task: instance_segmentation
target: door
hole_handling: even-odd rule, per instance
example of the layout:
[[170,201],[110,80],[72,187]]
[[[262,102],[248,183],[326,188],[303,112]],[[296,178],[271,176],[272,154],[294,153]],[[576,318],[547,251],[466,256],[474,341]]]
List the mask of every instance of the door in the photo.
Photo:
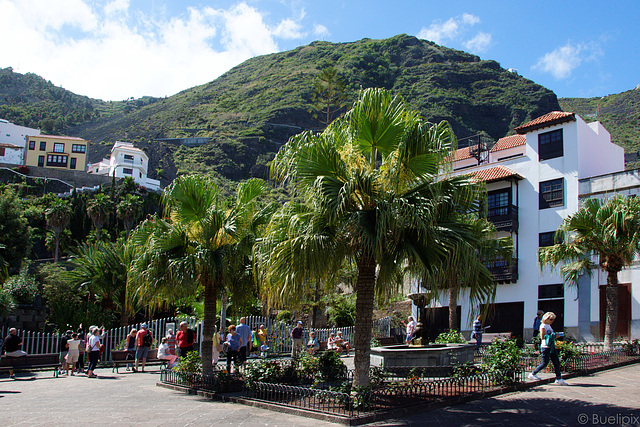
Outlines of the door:
[[551,326],[555,332],[564,332],[564,299],[549,299],[547,300],[538,300],[538,309],[543,311],[544,313],[549,312],[553,312],[556,316],[555,320]]
[[[438,307],[436,308],[427,308],[420,310],[419,319],[417,320],[423,322],[424,335],[429,342],[434,342],[440,333],[445,332],[449,330],[449,307]],[[458,324],[460,324],[461,318],[461,307],[457,306],[457,318]]]
[[[614,337],[630,338],[631,314],[631,289],[630,284],[626,283],[627,284],[618,284],[618,315]],[[603,341],[606,322],[606,285],[599,286],[600,302],[600,314],[599,318],[600,324],[600,336]]]
[[[485,331],[488,333],[500,333],[509,332],[515,336],[523,337],[524,311],[524,302],[513,302],[511,303],[497,303],[492,305],[485,321],[483,321],[483,326],[491,326]],[[481,308],[484,310],[484,303]]]

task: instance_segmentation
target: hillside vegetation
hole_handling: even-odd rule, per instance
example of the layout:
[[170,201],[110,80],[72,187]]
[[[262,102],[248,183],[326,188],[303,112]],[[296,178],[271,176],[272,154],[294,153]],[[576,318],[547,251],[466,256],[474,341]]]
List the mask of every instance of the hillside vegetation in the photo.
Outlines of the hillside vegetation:
[[[186,90],[167,98],[134,100],[110,103],[78,96],[54,87],[36,76],[7,73],[16,78],[28,76],[34,82],[28,85],[33,94],[26,103],[13,103],[6,85],[0,86],[0,100],[9,97],[6,108],[27,108],[32,105],[45,112],[45,104],[60,101],[44,95],[39,99],[36,95],[59,90],[69,94],[70,108],[77,115],[66,120],[65,110],[49,109],[65,121],[54,130],[93,141],[88,161],[98,161],[115,140],[128,140],[147,151],[150,157],[150,176],[166,183],[181,173],[209,173],[224,181],[265,175],[271,157],[289,137],[305,129],[322,129],[322,124],[316,121],[310,111],[313,97],[313,78],[326,67],[334,67],[346,84],[346,103],[353,101],[358,88],[383,87],[403,96],[411,106],[432,122],[448,119],[460,139],[484,131],[495,140],[506,135],[519,124],[561,107],[553,92],[503,68],[495,61],[484,61],[476,56],[405,35],[382,40],[365,39],[351,43],[316,42],[288,51],[250,59],[209,83]],[[189,147],[167,142],[155,142],[159,138],[175,138],[188,136],[209,137],[211,142],[198,147]],[[5,117],[18,124],[30,124],[42,117],[25,114]]]

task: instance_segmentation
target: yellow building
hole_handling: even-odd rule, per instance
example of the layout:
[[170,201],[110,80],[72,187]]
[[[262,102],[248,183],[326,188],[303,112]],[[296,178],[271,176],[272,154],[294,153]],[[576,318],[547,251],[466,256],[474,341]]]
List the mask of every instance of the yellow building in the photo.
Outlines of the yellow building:
[[26,146],[25,165],[59,169],[76,170],[85,171],[88,141],[76,137],[43,135],[26,136],[27,141]]

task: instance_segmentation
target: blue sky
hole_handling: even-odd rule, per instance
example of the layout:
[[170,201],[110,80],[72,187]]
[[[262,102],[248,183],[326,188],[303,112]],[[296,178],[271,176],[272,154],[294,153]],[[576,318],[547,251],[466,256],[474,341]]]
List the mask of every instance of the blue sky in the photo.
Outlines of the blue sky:
[[381,39],[404,33],[431,40],[442,45],[476,54],[482,58],[496,60],[505,68],[515,68],[522,75],[552,90],[560,97],[596,97],[629,90],[640,84],[640,6],[636,0],[596,1],[428,1],[424,0],[358,1],[247,0],[242,1],[154,0],[0,0],[0,67],[12,67],[20,73],[32,72],[76,93],[106,100],[119,100],[146,95],[169,96],[187,88],[210,81],[250,57],[286,50],[318,40],[349,42],[365,38]]

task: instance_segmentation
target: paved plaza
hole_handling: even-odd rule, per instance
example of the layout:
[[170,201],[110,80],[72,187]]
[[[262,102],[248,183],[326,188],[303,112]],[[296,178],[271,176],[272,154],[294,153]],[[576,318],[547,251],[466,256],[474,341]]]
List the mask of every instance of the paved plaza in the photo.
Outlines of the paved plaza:
[[[17,380],[9,380],[5,373],[0,379],[0,426],[48,426],[89,424],[98,425],[172,425],[305,426],[336,425],[316,420],[232,403],[217,402],[155,386],[159,376],[158,367],[152,367],[151,372],[133,374],[123,370],[117,375],[109,369],[97,369],[99,379],[89,379],[83,376],[53,378],[51,371],[40,373],[33,377],[25,373],[19,374]],[[416,414],[411,416],[373,423],[377,426],[398,425],[418,426],[436,424],[447,426],[472,425],[494,426],[563,425],[640,425],[640,365],[633,365],[584,377],[570,378],[568,387],[545,385],[522,391]]]

